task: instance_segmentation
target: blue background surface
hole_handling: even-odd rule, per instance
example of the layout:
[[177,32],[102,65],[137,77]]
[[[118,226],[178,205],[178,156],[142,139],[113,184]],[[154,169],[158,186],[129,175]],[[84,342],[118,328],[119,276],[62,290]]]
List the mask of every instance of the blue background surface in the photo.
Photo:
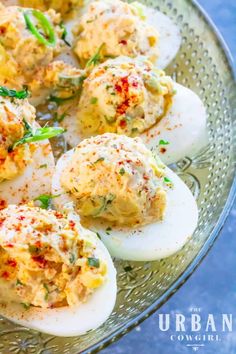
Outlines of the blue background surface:
[[[231,313],[236,316],[236,279],[235,275],[236,263],[236,202],[221,233],[221,234],[210,253],[191,277],[171,299],[160,309],[159,313],[168,314],[173,318],[175,313],[180,313],[189,318],[192,308],[199,308],[203,323],[206,316],[210,313],[214,314],[216,325],[219,326],[222,313]],[[160,332],[158,324],[158,314],[156,313],[120,340],[102,351],[101,354],[176,354],[195,353],[194,348],[186,346],[186,342],[171,341],[170,336],[177,333],[173,330],[166,332]],[[222,34],[229,47],[234,58],[236,55],[236,0],[200,0],[199,2],[208,13]],[[221,328],[216,328],[220,341],[206,342],[200,341],[205,345],[196,349],[199,354],[236,354],[236,324],[234,323],[233,331],[228,333],[221,333]],[[186,328],[186,333],[191,335],[191,330]]]

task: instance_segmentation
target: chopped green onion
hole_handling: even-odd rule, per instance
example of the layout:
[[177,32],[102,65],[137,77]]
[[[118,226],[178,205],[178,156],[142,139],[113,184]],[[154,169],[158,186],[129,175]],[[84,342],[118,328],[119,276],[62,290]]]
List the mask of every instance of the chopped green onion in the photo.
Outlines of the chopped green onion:
[[68,34],[67,30],[63,22],[60,23],[60,27],[61,27],[63,31],[62,33],[62,37],[61,37],[64,42],[67,46],[71,47],[71,45],[67,40],[66,38]]
[[53,198],[59,197],[59,195],[49,195],[43,194],[39,196],[35,198],[34,197],[34,201],[39,201],[41,202],[41,206],[39,206],[43,209],[48,209],[51,203]]
[[0,86],[0,96],[5,97],[10,97],[20,99],[24,99],[28,97],[29,95],[29,93],[26,87],[24,90],[18,91],[17,91],[13,89],[9,89],[3,86]]
[[92,104],[96,104],[98,100],[98,98],[96,97],[92,97],[90,100],[91,105]]
[[17,146],[22,145],[28,143],[40,141],[47,139],[49,139],[61,134],[65,131],[63,128],[59,127],[48,127],[46,126],[41,128],[35,129],[35,133],[27,122],[25,122],[25,126],[26,128],[24,136],[13,144],[13,146],[9,148],[9,152],[10,151],[14,150]]
[[[24,17],[27,28],[37,39],[40,43],[46,46],[48,46],[55,47],[56,43],[56,39],[55,32],[53,26],[47,18],[41,11],[37,10],[28,10],[23,13]],[[36,20],[37,19],[38,23],[44,31],[44,35],[41,34],[38,29],[34,24],[29,16],[33,16]]]
[[159,145],[167,145],[170,143],[168,141],[160,139],[162,140],[159,141]]
[[92,267],[99,268],[100,264],[100,262],[98,258],[90,257],[88,257],[87,262],[88,260],[88,265]]
[[85,66],[85,68],[88,68],[93,65],[94,66],[98,64],[98,62],[99,64],[102,58],[101,57],[101,52],[104,47],[105,47],[105,43],[103,43],[98,49],[96,53],[88,60]]

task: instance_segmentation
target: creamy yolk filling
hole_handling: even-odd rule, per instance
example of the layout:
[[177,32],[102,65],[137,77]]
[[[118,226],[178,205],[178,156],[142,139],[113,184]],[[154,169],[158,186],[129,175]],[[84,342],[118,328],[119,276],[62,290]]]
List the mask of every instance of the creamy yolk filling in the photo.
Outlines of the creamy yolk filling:
[[174,92],[172,79],[166,75],[163,71],[155,69],[149,61],[145,60],[135,60],[125,57],[121,57],[113,60],[109,60],[102,64],[94,68],[83,84],[83,88],[78,107],[77,118],[78,126],[82,136],[87,137],[98,134],[102,134],[106,132],[110,132],[132,136],[140,134],[151,127],[163,117],[170,106]]
[[35,149],[34,144],[27,144],[21,145],[12,150],[10,149],[13,144],[24,136],[25,128],[25,122],[32,124],[35,120],[35,108],[29,104],[27,100],[13,99],[0,97],[0,182],[4,180],[10,180],[23,172],[25,167],[31,162],[32,154]]
[[25,307],[34,306],[45,308],[72,306],[86,301],[90,294],[103,284],[106,278],[107,270],[107,264],[101,251],[97,249],[94,240],[97,236],[90,231],[82,228],[77,217],[72,213],[61,213],[51,210],[45,210],[31,206],[16,206],[12,205],[0,212],[0,287],[7,284],[11,291],[11,295],[15,301],[22,303]]
[[95,53],[98,47],[104,44],[103,54],[104,60],[108,57],[115,57],[123,55],[131,57],[135,57],[139,55],[144,55],[154,61],[158,56],[156,45],[158,41],[158,34],[155,28],[146,23],[143,8],[141,4],[134,3],[129,4],[119,0],[108,0],[102,1],[98,0],[92,2],[88,5],[87,10],[80,20],[78,25],[74,27],[75,43],[75,52],[83,64]]
[[75,200],[78,211],[81,216],[92,218],[99,218],[120,225],[125,225],[132,226],[150,223],[154,220],[162,220],[164,216],[166,205],[166,193],[162,183],[165,172],[161,163],[156,162],[151,153],[144,145],[140,138],[129,138],[125,136],[107,133],[103,135],[88,139],[81,142],[74,151],[73,156],[65,168],[61,176],[61,183],[63,187],[72,197]]
[[[0,10],[0,53],[1,57],[0,76],[0,84],[16,89],[20,89],[25,84],[29,85],[31,81],[37,73],[42,67],[46,67],[52,61],[55,56],[61,52],[63,42],[61,40],[63,30],[60,26],[61,19],[59,14],[58,14],[52,9],[44,13],[44,15],[51,24],[55,34],[56,42],[55,46],[43,45],[27,27],[24,15],[30,9],[26,9],[14,6],[8,6]],[[37,24],[33,16],[31,16],[31,20],[37,27]]]

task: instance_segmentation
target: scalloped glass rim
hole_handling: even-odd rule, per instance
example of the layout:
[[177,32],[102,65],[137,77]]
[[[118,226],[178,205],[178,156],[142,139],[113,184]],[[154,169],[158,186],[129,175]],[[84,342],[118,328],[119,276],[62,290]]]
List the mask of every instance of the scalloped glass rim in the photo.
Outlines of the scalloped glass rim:
[[[133,319],[111,334],[107,337],[96,344],[81,352],[80,354],[85,354],[98,352],[99,350],[103,349],[110,344],[116,341],[146,319],[161,307],[165,302],[169,300],[174,293],[185,283],[205,258],[219,235],[226,221],[236,196],[236,176],[235,174],[226,203],[216,224],[210,235],[194,260],[185,270],[177,280],[173,282],[171,286],[164,294],[145,310]],[[203,16],[205,20],[211,28],[224,52],[231,70],[231,73],[236,85],[236,68],[234,67],[233,58],[227,45],[221,34],[214,23],[199,3],[195,0],[191,0],[192,3]],[[234,147],[234,156],[236,153],[236,147]]]

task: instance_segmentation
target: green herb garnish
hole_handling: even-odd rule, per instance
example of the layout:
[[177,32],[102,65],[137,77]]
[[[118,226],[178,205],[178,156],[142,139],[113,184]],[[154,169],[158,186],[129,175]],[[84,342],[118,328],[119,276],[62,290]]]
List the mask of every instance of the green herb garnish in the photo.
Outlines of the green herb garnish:
[[119,173],[122,177],[125,173],[125,169],[122,167],[119,172]]
[[91,66],[95,66],[100,63],[101,59],[102,59],[101,54],[101,52],[105,46],[105,43],[103,43],[98,49],[96,53],[88,60],[85,66],[85,68],[89,68]]
[[0,96],[4,97],[8,97],[20,99],[24,99],[28,97],[29,95],[28,89],[27,88],[23,89],[25,90],[17,91],[13,89],[9,89],[3,86],[0,86]]
[[169,187],[173,187],[173,183],[168,177],[164,177],[164,183],[166,183]]
[[39,206],[43,209],[48,209],[51,203],[53,198],[59,197],[59,195],[49,195],[43,194],[39,196],[35,198],[34,197],[34,201],[39,201],[41,202],[41,206]]
[[167,141],[162,139],[159,141],[159,145],[167,145],[170,143]]
[[96,97],[92,97],[90,100],[91,105],[92,104],[96,104],[98,100],[98,98]]
[[[23,13],[25,21],[27,28],[37,39],[40,43],[46,46],[55,47],[56,43],[56,37],[55,32],[53,26],[46,16],[40,11],[39,10],[31,9],[33,10],[28,10]],[[36,25],[35,26],[32,20],[31,21],[31,16],[33,16],[38,22],[38,26],[40,26],[40,32],[39,30]],[[43,30],[43,33],[41,33],[41,30]]]
[[67,46],[71,47],[71,45],[67,40],[66,38],[68,34],[67,30],[63,22],[62,23],[61,21],[60,26],[63,31],[62,33],[62,37],[61,37],[64,42]]
[[47,168],[47,164],[43,164],[38,167],[40,168]]
[[9,151],[10,151],[14,150],[17,146],[22,145],[26,143],[28,143],[40,141],[47,139],[49,139],[61,134],[65,131],[63,128],[59,127],[48,127],[46,126],[41,128],[37,128],[34,132],[31,126],[25,121],[24,120],[25,128],[25,132],[23,138],[20,139],[13,144],[9,149]]
[[101,267],[100,266],[100,262],[98,258],[90,257],[88,257],[87,261],[89,266],[97,268]]

